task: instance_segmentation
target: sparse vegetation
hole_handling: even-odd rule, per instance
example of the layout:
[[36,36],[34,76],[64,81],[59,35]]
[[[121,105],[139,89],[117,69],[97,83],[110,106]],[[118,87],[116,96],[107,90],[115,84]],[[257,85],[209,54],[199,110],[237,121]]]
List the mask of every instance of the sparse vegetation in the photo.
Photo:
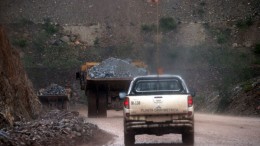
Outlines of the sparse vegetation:
[[[132,51],[134,51],[133,42],[129,42],[131,41],[128,42],[124,44],[119,46],[115,46],[112,50],[114,51],[110,52],[116,56],[114,57],[123,58],[132,58],[134,57]],[[138,54],[135,54],[135,57],[138,57]]]
[[97,47],[100,45],[100,42],[98,37],[96,37],[94,41],[94,46]]
[[171,17],[165,17],[161,18],[159,22],[160,28],[161,30],[165,32],[168,31],[174,30],[177,26],[177,24],[175,20]]
[[217,34],[217,42],[220,44],[222,44],[226,43],[228,38],[227,35],[221,32]]
[[22,39],[18,39],[14,40],[13,44],[22,48],[26,47],[27,45],[28,44],[26,39],[20,38]]
[[47,19],[44,19],[44,22],[43,27],[45,31],[49,34],[53,34],[58,32],[58,27],[52,23],[50,19],[49,18],[45,18]]
[[33,49],[37,50],[36,51],[36,53],[34,53],[35,59],[36,60],[41,61],[42,59],[42,55],[46,46],[48,45],[46,44],[48,39],[49,38],[47,33],[46,32],[42,32],[38,34],[33,40],[32,45]]
[[220,77],[218,83],[215,83],[215,87],[220,93],[221,100],[218,108],[223,110],[229,105],[230,101],[230,88],[234,86],[236,84],[249,79],[253,77],[253,70],[249,67],[252,62],[252,60],[248,59],[249,58],[244,56],[247,54],[243,54],[240,52],[236,51],[226,48],[217,48],[211,50],[210,54],[207,59],[210,65],[214,67],[219,73]]
[[[116,17],[104,16],[105,20],[95,21],[81,21],[79,16],[74,18],[78,21],[67,25],[81,25],[89,26],[100,25],[101,27],[94,27],[99,33],[95,39],[96,35],[90,36],[93,43],[87,43],[82,39],[85,37],[77,37],[73,42],[70,34],[63,34],[61,27],[52,21],[52,19],[45,19],[43,24],[34,24],[31,20],[37,21],[42,18],[29,17],[25,18],[20,17],[15,22],[21,23],[13,25],[18,27],[10,30],[10,36],[17,40],[12,39],[13,45],[18,47],[26,68],[58,68],[62,70],[64,68],[72,68],[77,65],[80,61],[101,61],[108,57],[129,58],[133,59],[138,58],[142,59],[148,63],[152,72],[155,67],[155,57],[160,58],[162,66],[171,73],[179,73],[184,76],[188,76],[194,84],[198,83],[201,85],[209,85],[211,86],[198,97],[202,101],[213,88],[222,96],[221,106],[225,107],[229,102],[228,90],[229,86],[244,80],[252,76],[252,68],[258,69],[260,64],[260,43],[253,46],[250,54],[244,53],[252,47],[245,49],[243,53],[239,52],[246,44],[254,45],[257,37],[256,31],[250,36],[250,29],[243,31],[242,28],[247,28],[253,24],[255,28],[257,23],[256,17],[248,11],[240,11],[235,14],[221,15],[219,9],[215,11],[213,6],[221,6],[223,3],[210,3],[205,0],[195,1],[193,7],[185,3],[169,2],[171,5],[159,8],[159,24],[153,23],[157,18],[151,16],[157,8],[153,5],[144,9],[145,13],[142,10],[139,12],[146,15],[139,16],[137,20],[133,19],[135,14],[125,19],[124,13],[120,14]],[[160,33],[158,36],[158,47],[161,52],[157,54],[157,41],[156,30],[158,26]],[[59,18],[59,22],[69,22],[65,16],[54,17]],[[203,78],[199,82],[195,77],[196,74],[202,74]],[[146,23],[140,25],[139,21],[145,18]],[[59,40],[65,35],[68,41],[63,41]],[[221,13],[226,14],[226,12],[234,12],[236,11],[223,10]],[[178,9],[185,9],[185,13],[179,13]],[[200,42],[195,40],[196,36],[202,38]],[[127,31],[130,35],[123,33],[126,25]],[[195,45],[190,50],[182,47],[184,46],[189,47]],[[196,45],[200,45],[204,50],[197,49]],[[187,70],[191,70],[195,72],[192,76]],[[227,27],[232,28],[232,36],[230,36],[230,31]],[[92,16],[84,17],[85,20],[96,16]],[[204,87],[198,87],[198,91],[202,91]],[[233,45],[233,50],[226,47]],[[237,20],[236,15],[243,19]],[[194,20],[196,24],[188,23]],[[205,29],[201,28],[200,24],[204,25]],[[231,20],[222,23],[222,20]],[[245,90],[251,88],[245,86]],[[231,26],[235,24],[235,29]],[[175,30],[180,28],[180,32]],[[126,42],[129,40],[134,40],[131,42]],[[253,3],[249,4],[254,7]],[[140,10],[139,8],[132,10]],[[244,17],[252,15],[252,17]],[[137,29],[137,32],[132,31]],[[233,22],[234,19],[238,21]],[[250,37],[245,39],[248,35]]]
[[249,82],[244,83],[242,86],[243,91],[246,92],[250,91],[254,88],[253,87],[252,83],[248,81]]
[[222,112],[226,110],[225,109],[229,106],[231,102],[230,97],[230,93],[226,90],[228,89],[223,89],[220,93],[221,100],[220,101],[218,105],[218,109],[217,110],[218,112]]
[[201,1],[200,4],[201,6],[205,6],[206,4],[206,2],[205,1]]
[[20,20],[20,24],[25,25],[29,25],[34,23],[30,20],[25,18],[21,18]]
[[259,43],[255,45],[254,49],[254,53],[258,55],[260,55],[260,43]]
[[156,31],[156,25],[154,24],[149,24],[151,25],[147,24],[142,24],[141,26],[141,30],[144,32],[151,32]]
[[224,44],[228,42],[229,41],[229,37],[231,32],[230,28],[229,30],[228,28],[223,30],[223,29],[216,28],[215,30],[214,27],[211,31],[212,35],[214,35],[216,39],[217,43],[222,44]]
[[73,50],[75,49],[70,47],[65,43],[62,44],[57,46],[49,46],[45,48],[44,52],[43,65],[50,68],[54,68],[67,69],[75,67],[80,65],[81,62],[77,59],[77,51]]
[[31,67],[35,67],[36,66],[34,60],[33,56],[30,54],[26,54],[22,59],[24,66],[24,67],[28,68]]
[[52,45],[50,42],[51,39],[53,39],[49,32],[45,31],[42,31],[36,35],[33,39],[32,41],[31,48],[28,48],[27,52],[32,52],[25,54],[23,61],[24,61],[24,65],[26,68],[43,67],[53,68],[62,69],[67,69],[72,68],[80,64],[80,62],[78,59],[78,52],[76,48],[75,50],[75,46],[70,46],[66,43],[61,41],[58,38]]
[[200,17],[202,17],[205,12],[204,9],[201,8],[197,10],[199,11],[197,12]]
[[174,49],[176,50],[171,50],[173,51],[169,52],[169,54],[168,54],[172,61],[173,59],[173,61],[178,57],[179,53],[178,50]]
[[241,29],[247,28],[252,25],[253,25],[254,22],[253,21],[252,17],[248,17],[245,19],[241,19],[237,21],[236,26]]

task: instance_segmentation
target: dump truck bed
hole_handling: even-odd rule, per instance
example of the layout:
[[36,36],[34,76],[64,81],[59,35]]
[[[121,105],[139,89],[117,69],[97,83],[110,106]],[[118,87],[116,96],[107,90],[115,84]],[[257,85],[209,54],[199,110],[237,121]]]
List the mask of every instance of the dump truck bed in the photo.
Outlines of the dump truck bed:
[[66,95],[39,95],[38,97],[40,101],[43,105],[48,107],[49,108],[67,109],[68,109],[68,105],[69,97]]
[[129,86],[131,81],[134,78],[87,78],[87,88],[89,88],[97,85],[100,86],[105,86],[109,88],[111,90],[117,90],[128,89]]

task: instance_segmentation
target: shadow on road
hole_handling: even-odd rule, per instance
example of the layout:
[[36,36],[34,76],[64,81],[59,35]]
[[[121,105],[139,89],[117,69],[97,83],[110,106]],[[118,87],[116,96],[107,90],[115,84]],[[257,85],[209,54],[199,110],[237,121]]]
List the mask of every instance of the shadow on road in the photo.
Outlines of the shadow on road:
[[149,146],[147,145],[152,146],[192,146],[194,145],[190,145],[179,143],[159,143],[153,144],[154,143],[141,144],[137,144],[139,143],[132,145],[134,146]]

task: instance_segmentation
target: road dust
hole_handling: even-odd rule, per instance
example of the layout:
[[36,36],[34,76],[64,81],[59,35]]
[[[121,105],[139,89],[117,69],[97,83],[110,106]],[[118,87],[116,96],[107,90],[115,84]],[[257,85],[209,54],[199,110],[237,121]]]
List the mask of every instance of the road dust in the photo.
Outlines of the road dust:
[[[258,146],[260,142],[259,136],[260,134],[260,118],[237,117],[225,116],[196,113],[195,116],[195,146]],[[124,146],[123,129],[123,112],[119,111],[109,110],[107,118],[87,118],[87,107],[79,111],[82,116],[86,117],[86,121],[98,125],[99,128],[104,130],[111,134],[115,135],[112,139],[108,139],[108,142],[104,145],[120,146]],[[136,136],[136,145],[149,145],[160,146],[167,145],[184,146],[181,139],[181,135],[169,134],[162,136],[144,135],[140,135]],[[98,141],[104,142],[105,137],[100,138],[96,138],[93,142],[93,144],[99,145]]]

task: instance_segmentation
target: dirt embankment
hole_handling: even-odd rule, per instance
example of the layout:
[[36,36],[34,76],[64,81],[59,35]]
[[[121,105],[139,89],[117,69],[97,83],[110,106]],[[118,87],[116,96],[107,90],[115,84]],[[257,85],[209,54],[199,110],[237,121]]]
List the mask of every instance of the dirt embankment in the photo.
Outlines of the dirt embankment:
[[30,119],[35,117],[39,114],[40,110],[40,103],[37,97],[33,91],[31,82],[29,80],[23,68],[19,55],[16,50],[12,48],[4,32],[4,28],[0,25],[0,84],[0,128],[9,125],[13,125],[14,121],[22,119]]
[[232,94],[230,100],[230,104],[228,108],[227,109],[227,113],[231,113],[237,115],[257,116],[259,117],[260,115],[260,77],[258,77],[253,79],[252,79],[238,85],[234,88],[233,87]]

